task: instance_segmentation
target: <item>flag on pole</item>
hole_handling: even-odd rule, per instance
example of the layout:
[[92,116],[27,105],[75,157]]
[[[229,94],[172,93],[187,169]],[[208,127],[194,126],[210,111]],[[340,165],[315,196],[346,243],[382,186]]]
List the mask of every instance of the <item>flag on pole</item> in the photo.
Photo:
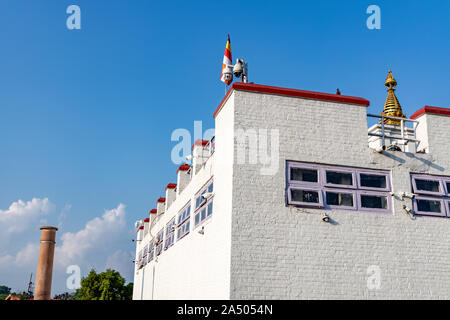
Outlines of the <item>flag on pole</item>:
[[[230,41],[230,37],[228,34],[227,41],[224,56],[221,77],[221,81],[227,84],[228,86],[233,81],[233,77],[232,68],[226,66],[232,64],[231,44]],[[227,74],[224,74],[225,69],[227,72]]]

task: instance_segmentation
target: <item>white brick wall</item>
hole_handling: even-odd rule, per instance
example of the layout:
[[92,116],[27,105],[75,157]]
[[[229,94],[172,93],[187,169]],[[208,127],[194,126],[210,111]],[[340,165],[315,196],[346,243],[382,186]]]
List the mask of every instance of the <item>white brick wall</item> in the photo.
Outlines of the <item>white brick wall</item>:
[[[327,211],[335,223],[331,224],[322,222],[320,217],[323,210],[291,209],[285,206],[286,160],[292,160],[360,167],[392,170],[393,191],[410,191],[409,171],[450,175],[449,155],[448,122],[443,123],[441,118],[435,120],[435,125],[446,132],[446,138],[440,141],[439,161],[433,154],[417,154],[394,152],[379,154],[368,149],[366,114],[365,107],[352,105],[235,91],[234,95],[235,117],[234,128],[274,128],[280,131],[280,147],[279,172],[273,176],[260,176],[259,165],[234,164],[231,266],[231,299],[299,299],[345,299],[450,298],[450,219],[423,217],[412,220],[402,211],[402,201],[394,200],[395,213],[391,215],[343,211]],[[381,269],[381,289],[370,291],[367,287],[367,267],[377,264]],[[435,133],[435,141],[443,135]],[[404,203],[411,207],[409,200]],[[430,137],[430,144],[435,143]],[[221,112],[226,111],[226,105]]]
[[[324,223],[321,219],[322,210],[289,208],[285,206],[286,161],[290,160],[366,168],[391,170],[393,192],[410,191],[410,172],[450,175],[449,117],[425,115],[417,119],[425,121],[418,131],[430,146],[430,154],[392,152],[376,153],[368,147],[366,108],[362,106],[238,91],[234,91],[216,117],[216,151],[206,164],[186,187],[152,229],[154,235],[181,209],[210,178],[214,176],[214,211],[212,219],[205,225],[205,234],[201,235],[195,230],[191,219],[191,232],[153,262],[135,273],[134,299],[362,299],[450,299],[450,219],[423,217],[412,220],[402,209],[403,203],[412,208],[411,200],[393,199],[394,214],[390,215],[337,210],[327,211],[333,223]],[[240,129],[279,129],[280,144],[277,174],[273,175],[261,175],[261,164],[237,164],[238,145],[234,136]],[[369,290],[367,286],[367,268],[373,265],[379,266],[381,271],[381,289]],[[137,249],[149,242],[151,236],[146,236]],[[191,218],[195,215],[191,201]]]

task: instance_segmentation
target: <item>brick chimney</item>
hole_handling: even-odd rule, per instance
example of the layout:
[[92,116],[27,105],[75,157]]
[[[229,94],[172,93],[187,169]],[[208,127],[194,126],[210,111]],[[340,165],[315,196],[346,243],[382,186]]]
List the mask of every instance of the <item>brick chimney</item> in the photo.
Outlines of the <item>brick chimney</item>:
[[191,180],[190,169],[191,171],[191,166],[186,164],[183,164],[178,168],[177,173],[177,187],[176,192],[178,197],[180,194]]
[[35,291],[34,300],[50,300],[51,296],[52,276],[54,255],[56,232],[58,229],[54,227],[46,226],[40,228],[41,232],[40,246],[39,253],[37,270],[36,277],[36,286]]
[[166,202],[165,211],[167,211],[170,206],[176,198],[176,190],[177,184],[173,183],[169,183],[166,187]]
[[166,199],[164,198],[159,198],[157,201],[157,215],[163,214],[165,211],[165,205]]
[[200,139],[196,141],[192,147],[192,157],[193,155],[192,163],[194,171],[194,175],[198,173],[202,166],[206,161],[208,158],[208,152],[205,148],[205,147],[209,142],[208,140],[204,140]]

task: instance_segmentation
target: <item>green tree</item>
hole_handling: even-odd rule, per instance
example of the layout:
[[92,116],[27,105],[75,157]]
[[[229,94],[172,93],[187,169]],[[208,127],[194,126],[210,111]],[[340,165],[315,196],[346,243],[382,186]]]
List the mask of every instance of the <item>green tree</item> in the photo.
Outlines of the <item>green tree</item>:
[[80,300],[132,300],[132,292],[133,284],[131,283],[125,286],[125,279],[116,271],[108,268],[106,271],[98,274],[93,270],[91,270],[87,277],[82,278],[81,283],[81,287],[75,293],[75,299]]
[[72,293],[66,292],[54,296],[54,299],[57,300],[75,300],[76,297],[75,293]]
[[10,288],[6,286],[0,286],[0,300],[4,300],[10,293],[11,292],[11,288]]

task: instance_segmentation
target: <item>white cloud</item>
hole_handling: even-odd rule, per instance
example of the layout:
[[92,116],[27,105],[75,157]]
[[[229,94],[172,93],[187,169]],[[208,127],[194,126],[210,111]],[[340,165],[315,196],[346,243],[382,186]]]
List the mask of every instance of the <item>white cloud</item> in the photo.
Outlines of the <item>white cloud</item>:
[[25,202],[19,199],[17,202],[13,202],[7,210],[0,210],[0,226],[3,236],[7,236],[13,233],[17,233],[22,232],[38,221],[42,219],[43,216],[53,211],[56,207],[46,198],[42,199],[34,198],[32,200]]
[[106,210],[101,217],[97,217],[87,222],[84,228],[75,233],[67,232],[61,236],[61,246],[57,246],[55,250],[55,261],[59,266],[64,267],[73,264],[83,264],[87,255],[93,252],[104,251],[107,249],[112,249],[110,245],[114,245],[114,238],[119,232],[124,230],[126,224],[125,219],[125,205],[121,204],[117,208],[110,210]]
[[133,248],[129,240],[131,229],[127,228],[125,205],[119,204],[115,209],[105,210],[103,214],[88,221],[82,229],[72,232],[63,232],[68,229],[67,225],[62,226],[67,213],[71,209],[71,205],[66,205],[57,213],[53,204],[46,198],[44,199],[36,199],[26,202],[20,200],[11,204],[7,210],[0,210],[0,277],[4,284],[19,290],[23,290],[30,273],[36,271],[39,249],[39,223],[43,221],[44,217],[51,221],[57,221],[60,228],[57,233],[53,279],[53,293],[57,293],[67,291],[66,284],[67,275],[66,270],[69,265],[78,265],[81,269],[83,277],[93,268],[100,272],[112,267],[128,280],[132,280],[133,272],[133,253],[128,251]]

